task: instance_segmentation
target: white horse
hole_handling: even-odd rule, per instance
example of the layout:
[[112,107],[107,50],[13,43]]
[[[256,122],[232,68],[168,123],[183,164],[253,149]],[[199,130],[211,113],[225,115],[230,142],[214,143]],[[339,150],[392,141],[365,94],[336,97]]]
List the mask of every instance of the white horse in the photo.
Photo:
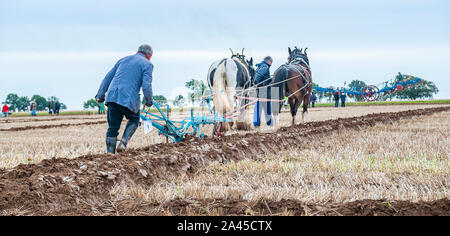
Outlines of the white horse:
[[[224,59],[216,61],[210,66],[207,77],[208,85],[212,92],[215,111],[220,115],[227,119],[231,118],[234,122],[232,115],[235,111],[234,104],[236,100],[236,96],[246,96],[247,94],[244,90],[252,86],[253,84],[253,78],[255,71],[253,67],[253,58],[247,61],[243,55],[236,54],[229,59]],[[236,124],[238,129],[250,129],[250,124],[246,110],[247,109],[241,109]],[[231,128],[229,124],[226,123],[219,126],[216,134],[220,134],[221,130],[225,131]],[[245,99],[240,99],[240,107],[245,106],[249,101]]]

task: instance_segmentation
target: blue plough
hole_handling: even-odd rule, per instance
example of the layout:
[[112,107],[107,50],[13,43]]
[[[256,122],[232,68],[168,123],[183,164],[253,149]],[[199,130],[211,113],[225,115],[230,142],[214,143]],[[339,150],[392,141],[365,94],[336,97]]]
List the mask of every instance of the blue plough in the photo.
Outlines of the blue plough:
[[[215,125],[220,122],[230,122],[231,120],[226,119],[216,114],[216,112],[214,116],[201,116],[198,114],[194,116],[193,108],[191,111],[190,118],[185,118],[181,121],[174,121],[169,119],[167,115],[163,112],[159,105],[154,101],[153,106],[159,111],[160,115],[155,114],[150,112],[149,109],[140,109],[140,116],[143,121],[149,120],[152,122],[152,126],[156,128],[159,134],[165,135],[166,137],[171,139],[175,143],[183,141],[185,139],[186,135],[190,135],[198,137],[203,138],[205,137],[204,133],[201,133],[200,126],[209,125]],[[167,110],[169,110],[169,106],[167,106]]]
[[[320,94],[328,95],[332,95],[335,91],[347,93],[347,95],[359,97],[363,98],[366,101],[376,101],[380,97],[397,92],[404,89],[409,87],[413,87],[423,83],[424,80],[413,76],[408,76],[408,79],[396,79],[393,81],[388,81],[383,83],[384,87],[381,89],[374,85],[370,85],[358,91],[354,88],[347,89],[343,88],[339,89],[329,88],[325,88],[313,86],[313,90]],[[402,77],[405,76],[400,74]]]

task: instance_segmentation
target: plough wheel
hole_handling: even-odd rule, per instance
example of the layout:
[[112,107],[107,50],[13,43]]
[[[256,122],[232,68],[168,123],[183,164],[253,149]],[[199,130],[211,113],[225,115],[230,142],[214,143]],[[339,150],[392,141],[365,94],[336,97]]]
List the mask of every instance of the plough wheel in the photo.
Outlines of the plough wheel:
[[378,100],[379,96],[379,92],[378,94],[379,89],[375,86],[374,85],[370,85],[361,90],[361,94],[365,101],[374,101]]

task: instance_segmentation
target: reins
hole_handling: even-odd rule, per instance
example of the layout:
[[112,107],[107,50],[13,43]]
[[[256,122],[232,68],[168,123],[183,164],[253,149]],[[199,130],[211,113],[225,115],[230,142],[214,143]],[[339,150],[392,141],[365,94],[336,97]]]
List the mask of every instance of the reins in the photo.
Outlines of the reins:
[[[266,86],[258,87],[254,87],[270,79],[273,79],[273,76],[264,80],[250,88],[244,90],[239,94],[234,97],[238,99],[250,100],[252,101],[240,107],[235,110],[228,113],[224,114],[224,117],[235,117],[237,112],[242,110],[249,106],[253,105],[259,101],[262,102],[283,102],[293,96],[307,87],[311,83],[299,69],[295,67],[289,67],[296,70],[300,74],[281,81],[274,83],[272,83]],[[268,88],[278,84],[284,83],[291,80],[295,79],[301,77],[306,81],[305,85],[293,92],[289,95],[284,98],[279,100],[277,99],[269,99],[254,97],[250,97],[240,96],[244,93],[253,90]],[[310,75],[310,71],[305,70],[310,68],[308,64],[301,58],[297,58],[302,60],[307,67],[304,71]],[[284,64],[283,67],[286,67],[292,64]],[[308,94],[306,93],[302,96],[304,97]],[[303,66],[299,64],[302,68]]]

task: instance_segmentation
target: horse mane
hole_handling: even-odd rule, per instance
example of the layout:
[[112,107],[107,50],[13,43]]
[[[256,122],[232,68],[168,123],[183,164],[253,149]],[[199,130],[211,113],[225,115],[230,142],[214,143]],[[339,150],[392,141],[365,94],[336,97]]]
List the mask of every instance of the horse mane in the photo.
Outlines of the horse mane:
[[[239,59],[241,58],[236,58],[238,59],[238,63],[239,61],[246,69],[250,74],[250,72],[249,67],[246,61],[244,60]],[[231,59],[235,60],[236,57],[233,58],[233,56]]]
[[237,60],[236,61],[243,65],[246,70],[248,75],[251,82],[249,83],[252,85],[254,81],[254,68],[250,68],[249,62],[246,59],[246,57],[244,53],[245,48],[242,49],[241,53],[234,53],[232,49],[230,47],[231,54],[232,52],[231,59]]
[[290,62],[289,60],[288,64],[293,64],[302,63],[306,65],[309,69],[309,59],[306,51],[307,51],[308,48],[302,49],[304,48],[299,49],[295,46],[294,50],[291,53],[289,57]]

